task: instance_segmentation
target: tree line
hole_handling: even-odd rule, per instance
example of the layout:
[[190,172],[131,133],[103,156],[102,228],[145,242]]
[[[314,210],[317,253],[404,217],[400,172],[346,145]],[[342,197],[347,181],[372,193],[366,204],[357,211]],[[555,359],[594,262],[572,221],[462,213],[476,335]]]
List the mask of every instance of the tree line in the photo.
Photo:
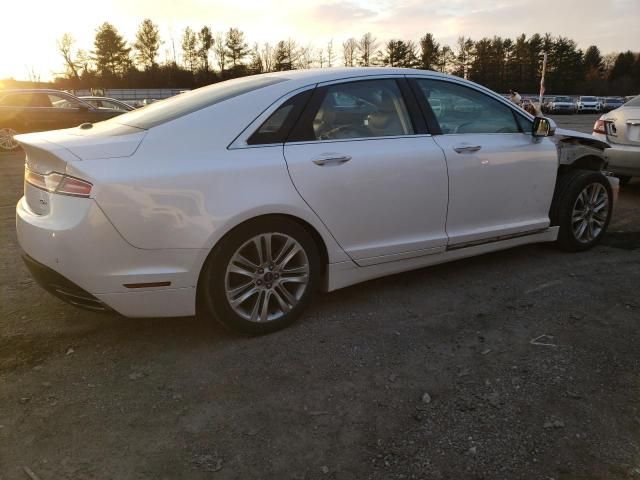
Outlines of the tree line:
[[603,55],[597,46],[590,46],[583,52],[574,41],[566,37],[535,34],[529,37],[523,34],[513,39],[495,36],[475,40],[461,35],[453,47],[439,43],[430,32],[417,41],[397,39],[381,42],[369,31],[359,38],[349,38],[337,46],[331,39],[321,47],[305,46],[291,39],[282,40],[275,43],[249,44],[243,31],[233,27],[223,33],[215,33],[206,25],[196,31],[187,26],[178,43],[172,38],[166,48],[164,61],[159,61],[161,45],[167,45],[161,38],[158,26],[146,18],[140,25],[132,43],[128,43],[113,25],[106,22],[97,28],[92,51],[78,50],[71,34],[66,33],[56,42],[66,70],[53,81],[58,88],[70,89],[89,88],[193,88],[228,79],[260,73],[317,67],[348,66],[390,66],[433,70],[448,73],[472,80],[500,92],[511,90],[531,93],[538,92],[543,55],[548,54],[546,85],[547,92],[558,94],[628,95],[640,93],[640,54],[631,51]]

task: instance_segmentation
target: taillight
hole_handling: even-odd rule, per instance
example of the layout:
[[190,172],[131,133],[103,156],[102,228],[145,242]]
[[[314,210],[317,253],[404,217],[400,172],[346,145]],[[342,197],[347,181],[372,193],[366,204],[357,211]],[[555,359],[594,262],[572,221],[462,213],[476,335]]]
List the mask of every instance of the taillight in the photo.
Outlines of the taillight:
[[51,172],[47,174],[42,174],[32,171],[25,165],[25,182],[37,188],[48,192],[79,197],[89,197],[91,193],[92,184],[84,180],[56,172]]
[[595,123],[593,127],[593,133],[597,133],[606,135],[607,134],[606,129],[606,124],[604,120],[600,119],[598,119]]
[[593,129],[593,133],[615,136],[616,134],[616,130],[615,125],[613,121],[609,120],[598,119],[595,123]]

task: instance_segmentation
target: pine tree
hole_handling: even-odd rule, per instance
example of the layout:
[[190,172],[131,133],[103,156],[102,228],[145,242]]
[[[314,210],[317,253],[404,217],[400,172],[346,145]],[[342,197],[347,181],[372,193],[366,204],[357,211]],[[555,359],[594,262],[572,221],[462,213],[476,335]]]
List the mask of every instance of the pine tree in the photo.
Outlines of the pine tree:
[[186,28],[183,34],[182,44],[183,58],[183,62],[190,72],[195,73],[198,59],[196,46],[197,42],[197,38],[195,33],[190,27],[186,27]]
[[97,30],[94,43],[95,48],[92,59],[95,63],[99,75],[103,77],[111,77],[122,76],[130,66],[131,62],[129,56],[131,48],[127,47],[126,42],[113,25],[105,21]]
[[431,33],[427,33],[419,41],[420,50],[419,67],[425,70],[434,70],[438,69],[440,62],[440,57],[441,53],[440,48],[440,44],[436,41]]
[[209,53],[213,46],[214,41],[212,33],[208,26],[204,26],[198,33],[197,51],[197,55],[200,67],[203,72],[208,73],[210,69],[209,64]]
[[225,37],[226,56],[231,64],[232,68],[235,68],[241,64],[244,58],[248,55],[249,51],[248,45],[244,38],[244,33],[236,28],[230,28]]
[[136,34],[136,40],[133,47],[137,50],[136,58],[141,66],[146,69],[150,69],[156,66],[156,59],[161,43],[158,27],[149,19],[145,19],[141,24]]

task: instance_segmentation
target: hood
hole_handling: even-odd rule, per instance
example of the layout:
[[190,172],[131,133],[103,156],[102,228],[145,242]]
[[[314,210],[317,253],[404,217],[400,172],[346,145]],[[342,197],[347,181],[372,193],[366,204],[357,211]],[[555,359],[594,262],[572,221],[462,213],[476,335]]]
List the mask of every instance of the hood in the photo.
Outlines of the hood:
[[75,160],[93,160],[110,158],[127,157],[133,155],[146,135],[146,130],[110,122],[98,122],[85,129],[79,127],[67,129],[18,135],[14,137],[23,147],[47,144],[52,144],[71,153]]

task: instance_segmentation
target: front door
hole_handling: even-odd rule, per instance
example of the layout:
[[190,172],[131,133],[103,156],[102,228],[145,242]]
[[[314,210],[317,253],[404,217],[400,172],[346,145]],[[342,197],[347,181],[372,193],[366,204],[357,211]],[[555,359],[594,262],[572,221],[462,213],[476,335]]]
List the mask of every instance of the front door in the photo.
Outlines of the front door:
[[555,144],[548,138],[534,138],[531,134],[531,121],[508,105],[481,91],[451,81],[424,79],[415,79],[418,95],[426,103],[441,133],[433,137],[445,153],[449,175],[449,206],[446,226],[450,246],[486,240],[543,229],[550,225],[549,210],[554,191],[558,165],[558,156]]

